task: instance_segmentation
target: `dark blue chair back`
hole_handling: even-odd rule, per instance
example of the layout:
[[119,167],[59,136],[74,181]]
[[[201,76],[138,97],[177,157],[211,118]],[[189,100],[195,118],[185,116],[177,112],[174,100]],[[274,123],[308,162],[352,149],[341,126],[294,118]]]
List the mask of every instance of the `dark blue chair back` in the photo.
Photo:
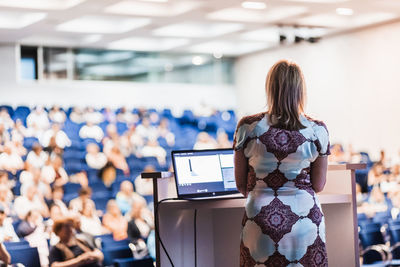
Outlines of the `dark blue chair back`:
[[21,263],[22,264],[28,267],[40,267],[40,263],[38,251],[36,247],[33,248],[29,247],[17,247],[13,248],[6,248],[9,253],[11,257],[11,264]]
[[124,258],[133,258],[132,252],[131,251],[128,247],[124,248],[114,248],[110,247],[112,248],[103,248],[102,250],[104,257],[103,264],[104,266],[108,266],[113,264],[114,260]]
[[117,267],[153,267],[153,261],[151,258],[139,259],[135,259],[128,258],[124,259],[118,259],[114,260],[114,265]]

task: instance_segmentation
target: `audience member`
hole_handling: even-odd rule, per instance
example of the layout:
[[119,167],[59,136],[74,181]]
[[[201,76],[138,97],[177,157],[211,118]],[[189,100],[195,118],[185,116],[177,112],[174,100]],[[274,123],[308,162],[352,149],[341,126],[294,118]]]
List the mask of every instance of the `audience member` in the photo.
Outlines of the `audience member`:
[[194,145],[193,149],[199,150],[208,149],[213,149],[217,148],[217,144],[215,140],[206,132],[201,132],[197,135],[197,139],[195,144]]
[[20,155],[17,154],[15,150],[12,143],[10,142],[6,142],[3,149],[3,153],[0,154],[0,170],[5,170],[14,174],[19,170],[23,169],[24,165],[24,163]]
[[50,185],[42,181],[41,177],[41,173],[40,169],[34,168],[32,170],[32,179],[24,182],[21,186],[20,191],[22,195],[26,195],[27,191],[28,188],[33,185],[37,188],[37,192],[40,196],[45,198],[48,199],[51,197],[51,190]]
[[92,122],[88,121],[87,124],[82,127],[79,132],[79,136],[83,139],[88,138],[95,139],[98,143],[99,141],[100,143],[104,136],[103,130],[97,125],[93,124]]
[[14,202],[14,208],[18,217],[21,219],[24,219],[29,211],[34,210],[35,210],[39,211],[43,218],[44,217],[48,217],[49,213],[48,207],[47,206],[42,195],[37,193],[37,188],[33,185],[29,185],[26,191],[26,195],[22,195],[16,198]]
[[13,201],[13,194],[9,188],[5,185],[4,184],[0,184],[0,206],[3,207],[4,210],[6,214],[13,216],[15,213],[13,206],[12,199]]
[[140,240],[147,238],[149,236],[150,232],[154,226],[153,221],[153,216],[148,211],[145,207],[144,202],[133,202],[131,208],[130,212],[126,215],[128,222],[128,236],[131,241],[135,244]]
[[56,105],[52,107],[48,115],[51,121],[56,123],[61,124],[66,120],[66,115],[64,111],[60,109],[60,107]]
[[228,136],[225,131],[218,131],[217,138],[217,148],[232,148],[232,144],[229,140]]
[[107,158],[105,154],[101,152],[98,145],[94,143],[91,143],[86,146],[87,153],[85,157],[86,162],[90,168],[95,169],[99,169],[103,168],[106,164],[107,162]]
[[103,255],[101,251],[80,240],[75,237],[74,230],[73,221],[70,219],[63,219],[54,222],[53,228],[53,232],[59,237],[59,242],[55,246],[51,247],[49,257],[49,262],[51,267],[77,266],[96,267],[100,267],[103,259]]
[[47,164],[42,168],[42,172],[41,174],[43,179],[47,184],[51,184],[54,183],[54,185],[63,185],[68,182],[69,178],[68,179],[68,175],[62,165],[63,164],[62,159],[60,156],[55,156],[53,160],[48,160]]
[[70,120],[75,123],[78,124],[84,123],[85,121],[85,117],[83,111],[80,107],[74,107],[72,110],[72,111],[69,116]]
[[35,133],[36,136],[40,136],[41,134],[42,133],[50,127],[50,123],[49,121],[47,112],[40,106],[39,106],[35,108],[35,110],[28,115],[26,120],[27,124],[28,127],[33,129]]
[[71,200],[69,204],[69,208],[73,211],[77,213],[79,213],[82,211],[83,205],[84,203],[88,202],[95,206],[95,204],[91,198],[92,192],[91,188],[89,187],[82,187],[79,191],[79,195],[78,197]]
[[104,107],[103,113],[104,121],[107,121],[109,123],[116,123],[117,119],[117,117],[115,113],[108,107],[106,107],[105,109]]
[[1,108],[0,111],[0,124],[3,125],[6,130],[12,129],[14,126],[14,122],[11,118],[9,114],[7,109],[5,108]]
[[45,151],[42,150],[42,146],[39,143],[35,142],[32,147],[32,151],[29,152],[27,156],[26,161],[33,166],[37,168],[42,168],[45,164],[48,159],[49,156],[48,155]]
[[140,195],[133,190],[133,186],[131,182],[126,180],[121,183],[120,187],[120,191],[117,193],[116,198],[116,202],[119,208],[123,214],[124,214],[130,211],[133,202],[141,202],[145,204],[146,206],[146,200]]
[[97,216],[95,207],[93,203],[91,202],[84,202],[82,206],[81,214],[80,219],[80,228],[82,232],[89,234],[93,236],[101,235],[110,232],[105,228],[103,227],[101,221],[98,216]]
[[347,162],[346,154],[345,153],[342,145],[338,144],[333,144],[330,149],[331,153],[329,156],[329,161],[333,163],[340,163]]
[[47,241],[48,236],[45,232],[45,226],[43,222],[43,218],[39,212],[35,210],[32,210],[27,213],[26,217],[19,225],[17,231],[18,235],[22,237],[29,242],[30,247],[36,247],[38,250],[40,261],[40,266],[44,267],[48,266],[49,262],[48,258],[49,254],[49,249]]
[[161,119],[160,123],[157,129],[159,137],[161,137],[165,139],[169,147],[173,147],[175,144],[175,135],[170,131],[169,126],[169,120],[166,118],[162,118],[164,119]]
[[125,175],[129,175],[129,167],[125,158],[123,154],[122,154],[120,150],[117,146],[113,146],[109,153],[107,154],[108,160],[116,169],[118,169],[122,170]]
[[120,111],[117,116],[117,119],[119,122],[123,122],[129,124],[133,124],[138,122],[138,116],[137,116],[129,111],[128,111],[126,107],[122,107],[120,110]]
[[164,148],[161,147],[157,141],[158,140],[153,139],[149,139],[146,144],[140,151],[140,155],[143,157],[156,157],[159,164],[163,166],[166,164],[166,154],[167,154]]
[[157,129],[155,127],[151,125],[150,120],[148,117],[143,117],[142,120],[141,124],[139,124],[136,128],[136,132],[144,139],[157,139],[158,135]]
[[[146,196],[152,196],[153,194],[153,180],[151,179],[143,179],[142,180],[141,175],[138,175],[135,180],[134,182],[136,191],[139,195]],[[144,168],[143,172],[154,172],[156,171],[153,165],[148,165]]]
[[4,265],[4,266],[8,266],[11,262],[11,257],[3,243],[0,243],[0,263]]
[[128,237],[127,233],[128,223],[127,221],[121,213],[121,211],[118,206],[117,202],[112,199],[108,201],[107,206],[106,212],[103,217],[103,224],[113,235],[113,239],[116,240],[120,240],[125,239]]
[[0,205],[0,243],[2,243],[6,241],[10,241],[15,242],[19,241],[19,239],[13,227],[11,218],[7,217],[4,207]]
[[69,211],[66,204],[65,204],[63,200],[64,194],[64,190],[62,186],[54,186],[52,189],[51,199],[49,199],[48,204],[48,205],[50,208],[55,205],[58,207],[62,216],[66,216],[69,215]]
[[[53,144],[54,141],[57,148],[63,149],[70,146],[71,145],[71,141],[68,137],[64,131],[62,131],[60,126],[58,123],[54,123],[50,126],[52,127],[44,133],[42,138],[39,139],[43,147],[51,147]],[[54,149],[53,147],[52,150]]]
[[84,116],[86,123],[95,124],[95,125],[101,123],[103,120],[103,115],[99,112],[94,109],[95,108],[89,107],[85,109]]

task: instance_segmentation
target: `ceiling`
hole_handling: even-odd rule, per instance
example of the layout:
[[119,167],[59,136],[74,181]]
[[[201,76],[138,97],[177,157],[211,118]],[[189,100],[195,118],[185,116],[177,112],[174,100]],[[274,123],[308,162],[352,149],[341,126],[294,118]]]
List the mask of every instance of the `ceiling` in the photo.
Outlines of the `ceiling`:
[[83,0],[0,0],[0,42],[33,45],[73,47],[86,47],[144,51],[165,51],[219,54],[237,56],[278,46],[281,34],[286,36],[286,42],[291,43],[297,35],[303,38],[322,37],[399,19],[400,15],[400,0],[275,0],[246,2],[235,0]]

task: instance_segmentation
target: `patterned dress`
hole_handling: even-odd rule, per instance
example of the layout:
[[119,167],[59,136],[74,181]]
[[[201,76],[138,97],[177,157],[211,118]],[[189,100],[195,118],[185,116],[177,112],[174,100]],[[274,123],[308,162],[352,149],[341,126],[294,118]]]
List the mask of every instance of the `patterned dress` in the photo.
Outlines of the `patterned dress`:
[[244,217],[242,223],[242,229],[240,249],[240,267],[283,266],[327,266],[327,256],[325,244],[325,224],[321,206],[312,187],[310,179],[310,164],[319,156],[329,155],[329,140],[327,128],[323,122],[313,120],[301,114],[300,121],[306,128],[296,131],[292,131],[276,128],[269,125],[267,113],[260,113],[255,115],[242,118],[237,127],[235,135],[234,146],[235,150],[244,149],[244,154],[248,160],[247,197]]

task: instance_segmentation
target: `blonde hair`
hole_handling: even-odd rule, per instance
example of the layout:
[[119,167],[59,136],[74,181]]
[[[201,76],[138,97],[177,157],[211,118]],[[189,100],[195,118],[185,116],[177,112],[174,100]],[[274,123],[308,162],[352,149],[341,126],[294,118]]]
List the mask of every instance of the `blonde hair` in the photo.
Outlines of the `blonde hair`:
[[285,60],[280,60],[272,66],[267,75],[265,87],[267,96],[268,116],[269,121],[272,126],[289,130],[297,130],[305,128],[301,123],[300,118],[300,114],[304,112],[305,94],[306,88],[303,74],[300,68],[296,63]]

